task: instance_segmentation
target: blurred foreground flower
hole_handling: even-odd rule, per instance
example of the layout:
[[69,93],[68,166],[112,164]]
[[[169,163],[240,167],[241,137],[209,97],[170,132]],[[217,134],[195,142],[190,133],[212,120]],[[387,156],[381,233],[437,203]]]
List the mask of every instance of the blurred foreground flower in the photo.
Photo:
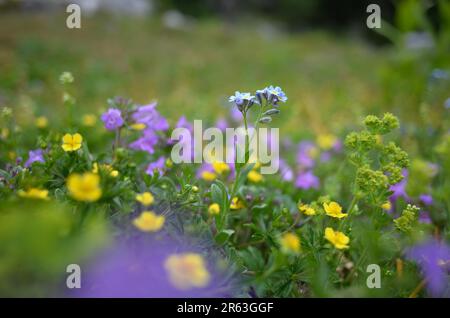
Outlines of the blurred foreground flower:
[[444,243],[434,240],[430,240],[414,247],[413,247],[406,252],[407,258],[416,262],[417,262],[421,269],[426,280],[428,291],[435,297],[440,296],[450,287],[449,282],[448,272],[450,269],[450,247]]
[[149,206],[149,205],[153,204],[154,200],[154,199],[153,195],[149,192],[144,192],[144,193],[136,195],[136,200],[141,203],[141,204],[145,206]]
[[102,193],[102,189],[100,187],[100,177],[96,174],[89,172],[82,174],[74,174],[70,175],[67,179],[67,187],[71,196],[76,200],[80,201],[91,202],[97,201],[101,197]]
[[282,250],[288,253],[296,253],[300,252],[300,240],[298,236],[296,234],[292,233],[286,233],[280,238],[280,242]]
[[193,248],[188,246],[184,243],[172,241],[169,237],[157,241],[148,237],[146,240],[133,239],[133,240],[117,242],[109,251],[99,257],[97,261],[84,271],[82,289],[69,291],[73,296],[80,297],[169,297],[173,298],[222,297],[230,297],[233,286],[230,278],[220,274]]
[[165,221],[165,217],[161,215],[157,215],[153,212],[149,211],[145,211],[141,213],[141,215],[133,220],[133,223],[136,227],[142,231],[147,232],[155,232],[160,230],[163,226]]
[[48,195],[48,190],[43,189],[31,188],[26,191],[22,190],[19,190],[18,193],[20,197],[34,199],[49,200]]
[[198,287],[204,287],[210,282],[210,274],[206,268],[203,258],[200,254],[192,253],[184,253],[186,254],[173,255],[169,256],[165,262],[164,266],[168,273],[170,282],[177,288],[183,290]]

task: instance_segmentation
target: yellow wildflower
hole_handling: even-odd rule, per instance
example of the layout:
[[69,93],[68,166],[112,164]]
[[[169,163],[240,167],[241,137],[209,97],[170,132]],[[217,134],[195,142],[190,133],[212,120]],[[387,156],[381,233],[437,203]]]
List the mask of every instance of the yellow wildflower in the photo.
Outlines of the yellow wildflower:
[[391,205],[390,201],[387,201],[381,205],[381,207],[382,209],[387,211],[391,210]]
[[154,199],[153,195],[149,192],[144,192],[144,193],[136,195],[136,200],[141,203],[141,204],[145,206],[149,206],[149,205],[153,204],[154,200]]
[[[119,173],[116,169],[115,171],[112,166],[107,164],[102,164],[100,167],[101,168],[107,171],[111,177],[116,177],[120,174]],[[99,166],[96,162],[94,164],[93,162],[93,167],[92,172],[96,174],[98,174],[99,170]]]
[[296,234],[288,232],[290,233],[286,233],[281,237],[280,241],[282,250],[288,253],[298,253],[300,250],[301,245],[300,244],[300,240],[299,238]]
[[24,198],[37,199],[45,200],[49,200],[48,195],[48,190],[35,188],[32,188],[26,191],[22,190],[20,190],[18,192],[19,196]]
[[100,186],[100,179],[98,175],[90,172],[87,172],[83,174],[73,174],[68,177],[67,182],[67,187],[71,196],[76,200],[81,201],[90,202],[97,201],[101,197],[102,193]]
[[217,174],[221,174],[228,173],[230,170],[230,168],[228,164],[220,161],[214,161],[212,164],[214,170]]
[[244,203],[237,197],[233,197],[230,204],[230,209],[232,210],[236,210],[241,209],[245,207]]
[[71,151],[75,151],[81,148],[83,138],[82,137],[79,133],[77,133],[72,135],[70,134],[65,134],[63,137],[63,141],[62,148],[67,152]]
[[300,204],[298,207],[300,211],[304,213],[306,215],[311,216],[316,214],[316,212],[313,208],[308,205],[304,204]]
[[327,215],[335,218],[339,218],[339,219],[347,216],[347,214],[342,213],[342,207],[336,202],[333,201],[328,204],[326,203],[322,204]]
[[8,128],[4,127],[5,128],[2,128],[0,135],[2,138],[3,139],[7,139],[9,137],[10,131]]
[[332,148],[335,144],[337,140],[336,136],[335,136],[331,134],[322,134],[318,136],[316,141],[319,147],[325,150],[328,150]]
[[36,127],[40,128],[44,128],[47,127],[48,123],[48,119],[44,116],[40,116],[36,118],[35,123]]
[[129,126],[131,130],[135,130],[140,131],[146,128],[146,125],[143,123],[134,123]]
[[344,234],[344,233],[338,231],[334,231],[332,228],[328,227],[325,230],[325,239],[326,239],[330,242],[338,249],[345,249],[349,248],[348,244],[350,241],[349,237]]
[[192,190],[194,193],[198,193],[199,192],[199,188],[196,186],[192,186]]
[[247,176],[248,180],[255,183],[259,183],[259,182],[263,181],[264,178],[263,177],[260,173],[254,170],[251,170],[248,174]]
[[208,171],[203,171],[201,175],[202,179],[205,179],[203,180],[211,182],[215,180],[217,176],[215,173]]
[[201,255],[194,253],[186,253],[184,254],[172,255],[167,258],[164,265],[165,268],[168,273],[170,282],[179,289],[184,290],[195,287],[199,288],[207,286],[210,280],[210,275],[207,269],[203,258]]
[[91,127],[95,126],[95,125],[97,121],[97,116],[93,114],[84,114],[82,118],[82,122],[84,126]]
[[172,168],[173,166],[173,161],[169,158],[168,157],[165,163],[166,167],[168,168]]
[[140,230],[146,232],[155,232],[160,230],[163,226],[165,221],[165,217],[161,215],[156,215],[154,212],[150,211],[145,211],[141,213],[141,215],[133,220],[133,224]]
[[208,211],[210,215],[218,215],[220,212],[220,208],[219,204],[215,203],[214,203],[209,206]]

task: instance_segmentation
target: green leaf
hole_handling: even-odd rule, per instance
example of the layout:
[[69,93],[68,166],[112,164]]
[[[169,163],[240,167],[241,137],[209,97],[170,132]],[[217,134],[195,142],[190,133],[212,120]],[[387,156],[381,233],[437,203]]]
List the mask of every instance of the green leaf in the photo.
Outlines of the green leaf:
[[230,229],[225,229],[220,232],[215,236],[215,240],[217,244],[222,245],[228,241],[231,236],[232,235],[233,235],[235,231]]

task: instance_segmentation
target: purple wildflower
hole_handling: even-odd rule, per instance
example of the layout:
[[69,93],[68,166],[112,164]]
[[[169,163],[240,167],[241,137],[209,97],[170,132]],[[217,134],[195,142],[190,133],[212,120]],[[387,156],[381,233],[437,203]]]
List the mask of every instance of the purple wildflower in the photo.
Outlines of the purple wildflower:
[[45,161],[43,155],[44,153],[42,149],[37,149],[35,150],[30,150],[29,153],[29,158],[25,163],[25,167],[29,168],[28,167],[35,162],[39,162],[44,163]]
[[237,107],[233,106],[230,111],[230,115],[233,121],[237,123],[241,122],[243,119],[242,113],[241,113]]
[[169,125],[166,119],[162,116],[159,113],[156,109],[157,104],[158,103],[154,102],[148,105],[140,106],[132,116],[136,123],[143,123],[150,129],[160,131],[164,131],[168,129]]
[[308,170],[310,171],[301,172],[299,173],[295,182],[295,186],[298,188],[305,189],[312,189],[310,188],[318,189],[320,185],[320,181],[318,177],[314,175],[312,171]]
[[391,186],[389,190],[393,192],[390,198],[391,202],[395,202],[397,199],[401,197],[408,201],[409,197],[406,192],[406,187],[408,172],[406,169],[403,169],[402,174],[404,176],[403,180],[398,183]]
[[281,159],[279,160],[280,174],[281,176],[284,181],[292,181],[294,178],[294,172],[291,168],[286,162],[285,160]]
[[149,164],[146,171],[147,174],[153,176],[156,170],[159,174],[159,175],[163,175],[164,171],[163,170],[165,166],[166,159],[163,155],[156,160],[156,161]]
[[142,136],[138,139],[130,144],[129,147],[135,150],[140,150],[148,152],[149,154],[153,154],[155,150],[154,148],[158,142],[158,137],[156,133],[151,129],[145,129]]
[[124,124],[124,121],[122,117],[121,112],[119,109],[113,108],[111,108],[106,112],[101,115],[101,119],[104,123],[105,124],[105,128],[109,130],[115,130],[120,127]]
[[427,194],[423,194],[419,196],[420,201],[424,204],[428,206],[433,204],[433,197],[431,195]]
[[312,142],[308,141],[304,141],[299,144],[299,148],[297,154],[297,162],[300,167],[305,168],[310,168],[314,167],[315,163],[314,154],[316,147]]
[[408,250],[406,254],[407,258],[418,263],[427,281],[427,287],[431,295],[436,296],[442,296],[445,290],[449,287],[447,271],[450,269],[450,247],[433,239],[419,245],[415,246]]
[[226,119],[224,118],[219,118],[216,122],[215,126],[219,129],[224,132],[229,126],[229,125]]

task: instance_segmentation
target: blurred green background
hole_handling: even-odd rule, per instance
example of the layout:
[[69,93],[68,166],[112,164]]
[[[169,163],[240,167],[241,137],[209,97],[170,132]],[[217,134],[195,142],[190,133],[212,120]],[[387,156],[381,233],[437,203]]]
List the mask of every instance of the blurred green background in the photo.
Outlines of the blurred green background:
[[[77,104],[81,111],[96,113],[105,108],[107,98],[119,95],[143,104],[158,99],[162,113],[173,120],[184,114],[190,119],[212,119],[228,114],[226,98],[236,90],[251,91],[272,84],[281,86],[290,98],[280,117],[274,124],[290,135],[341,131],[347,125],[351,125],[370,112],[379,113],[388,110],[399,116],[402,121],[420,122],[420,106],[429,96],[427,90],[433,69],[448,69],[449,36],[449,6],[447,1],[401,1],[381,3],[383,27],[375,33],[365,26],[367,15],[365,2],[349,1],[355,10],[346,10],[343,17],[333,11],[335,1],[283,1],[270,12],[270,1],[250,1],[244,6],[227,9],[207,1],[167,1],[153,2],[151,14],[139,15],[102,12],[84,14],[82,5],[82,28],[69,30],[65,25],[64,6],[47,8],[18,5],[24,1],[6,1],[0,14],[0,105],[16,108],[26,105],[21,114],[47,115],[50,120],[57,120],[63,110],[58,75],[64,71],[70,71],[75,75]],[[442,116],[445,93],[436,93],[430,102],[436,119]],[[299,23],[293,22],[289,14],[296,16]],[[343,1],[341,11],[350,5]],[[310,5],[310,11],[301,8]]]

